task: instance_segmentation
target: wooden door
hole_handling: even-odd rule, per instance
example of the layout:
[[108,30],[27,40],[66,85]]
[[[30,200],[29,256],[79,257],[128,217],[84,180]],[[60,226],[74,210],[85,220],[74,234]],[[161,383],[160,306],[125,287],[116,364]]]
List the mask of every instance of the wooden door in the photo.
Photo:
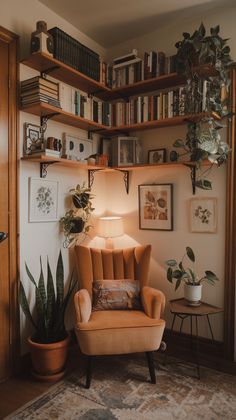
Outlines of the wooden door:
[[9,377],[14,367],[15,353],[14,349],[17,347],[18,334],[17,283],[17,146],[17,57],[17,37],[8,31],[0,27],[0,133],[0,382]]

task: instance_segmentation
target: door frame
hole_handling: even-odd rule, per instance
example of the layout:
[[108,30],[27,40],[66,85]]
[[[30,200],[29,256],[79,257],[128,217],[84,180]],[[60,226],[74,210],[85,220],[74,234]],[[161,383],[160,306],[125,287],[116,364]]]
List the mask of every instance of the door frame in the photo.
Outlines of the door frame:
[[9,52],[9,103],[8,107],[9,123],[8,145],[9,149],[8,160],[9,192],[9,200],[8,204],[9,208],[8,230],[9,238],[9,297],[10,303],[9,307],[10,329],[9,339],[10,343],[10,373],[16,372],[18,368],[18,364],[20,355],[19,348],[20,343],[18,293],[18,232],[18,176],[18,132],[19,134],[18,125],[19,117],[18,102],[18,88],[19,66],[18,45],[19,47],[19,37],[10,31],[0,26],[0,40],[8,44]]
[[236,118],[235,114],[236,110],[236,66],[234,65],[231,70],[231,84],[230,95],[231,109],[234,114],[228,127],[228,139],[231,152],[229,155],[227,167],[226,196],[226,226],[225,249],[225,276],[224,299],[224,357],[229,360],[234,360],[235,344],[235,299],[236,265],[235,261],[236,253],[236,177]]

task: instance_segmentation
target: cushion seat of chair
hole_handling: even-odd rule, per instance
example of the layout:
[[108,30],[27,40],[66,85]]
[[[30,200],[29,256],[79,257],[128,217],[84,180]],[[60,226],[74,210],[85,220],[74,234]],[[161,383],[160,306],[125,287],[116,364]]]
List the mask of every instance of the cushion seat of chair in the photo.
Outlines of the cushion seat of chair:
[[88,322],[84,323],[80,322],[75,329],[81,350],[84,354],[91,355],[121,354],[150,351],[158,349],[161,341],[165,325],[165,321],[161,319],[154,319],[147,316],[143,311],[131,310],[115,310],[111,311],[93,311]]
[[163,320],[150,318],[143,311],[135,310],[108,310],[106,311],[96,311],[92,312],[89,321],[85,323],[82,322],[78,324],[80,330],[99,330],[119,328],[127,328],[148,327],[152,327],[158,325],[162,325]]

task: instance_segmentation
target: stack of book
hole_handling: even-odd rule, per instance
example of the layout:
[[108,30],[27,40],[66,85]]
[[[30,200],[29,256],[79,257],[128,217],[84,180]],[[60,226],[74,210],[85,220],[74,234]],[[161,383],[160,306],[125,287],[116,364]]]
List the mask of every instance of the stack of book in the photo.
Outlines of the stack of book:
[[43,102],[52,105],[56,107],[61,108],[59,98],[59,83],[52,82],[52,81],[44,78],[40,76],[37,76],[30,79],[21,82],[21,103],[23,107],[26,106],[37,104],[40,102]]

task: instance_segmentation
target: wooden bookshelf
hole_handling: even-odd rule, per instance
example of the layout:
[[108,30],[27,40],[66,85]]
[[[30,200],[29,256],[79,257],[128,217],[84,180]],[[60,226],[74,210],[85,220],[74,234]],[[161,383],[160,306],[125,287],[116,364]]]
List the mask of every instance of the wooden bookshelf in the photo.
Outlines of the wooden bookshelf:
[[[103,100],[112,100],[124,97],[127,97],[157,90],[169,89],[184,84],[184,78],[177,75],[177,73],[166,74],[158,77],[137,82],[133,84],[111,89],[78,71],[58,60],[44,53],[34,53],[22,61],[22,64],[26,65],[42,73],[48,74],[60,81],[68,84],[83,91],[94,95]],[[200,73],[206,75],[213,75],[212,67],[207,66],[202,66],[195,69]]]
[[42,117],[47,117],[55,121],[89,131],[100,130],[106,130],[107,128],[106,126],[83,118],[67,112],[59,108],[58,108],[46,103],[40,102],[39,103],[22,107],[21,110],[28,113]]

